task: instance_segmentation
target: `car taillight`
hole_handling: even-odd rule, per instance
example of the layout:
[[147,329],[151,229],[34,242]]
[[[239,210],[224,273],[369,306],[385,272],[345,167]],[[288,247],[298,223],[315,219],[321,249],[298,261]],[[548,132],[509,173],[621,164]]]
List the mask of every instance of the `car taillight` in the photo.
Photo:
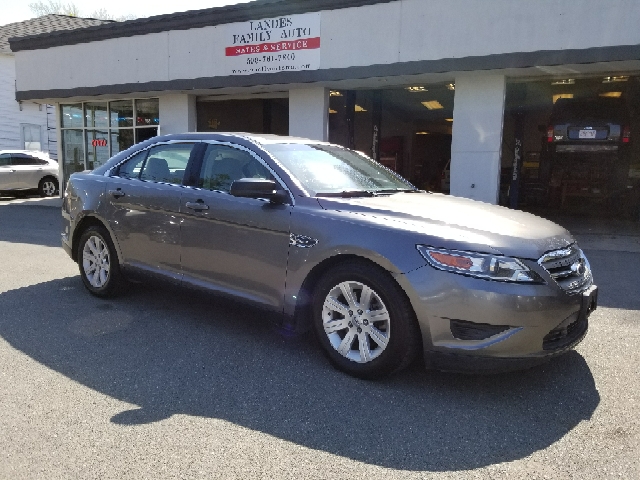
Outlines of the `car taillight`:
[[622,136],[622,142],[625,143],[629,143],[630,141],[630,128],[627,124],[627,126],[624,126]]
[[554,130],[553,126],[549,126],[547,129],[547,141],[548,143],[552,143],[554,139]]

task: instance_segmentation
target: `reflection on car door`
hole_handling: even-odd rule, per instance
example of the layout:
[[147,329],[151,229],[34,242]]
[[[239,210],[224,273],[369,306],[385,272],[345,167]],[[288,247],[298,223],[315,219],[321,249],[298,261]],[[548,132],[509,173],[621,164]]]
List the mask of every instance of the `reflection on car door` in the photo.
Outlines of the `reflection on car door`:
[[11,164],[11,155],[7,153],[3,154],[0,154],[0,190],[8,190],[18,188],[16,181],[15,171]]
[[232,197],[228,192],[233,181],[242,178],[273,178],[268,169],[247,150],[220,144],[210,144],[204,155],[197,186],[184,189],[180,208],[183,219],[181,236],[183,281],[239,296],[277,310],[282,309],[284,292],[289,241],[290,205],[276,205],[260,199]]
[[106,211],[104,215],[116,237],[122,254],[124,268],[131,267],[150,273],[169,276],[176,280],[180,280],[180,225],[178,216],[184,173],[195,144],[191,142],[160,144],[138,153],[119,166],[108,183]]
[[16,179],[19,185],[19,188],[27,188],[32,189],[37,188],[42,175],[44,166],[40,162],[40,160],[25,154],[17,153],[12,153],[12,164],[15,171]]

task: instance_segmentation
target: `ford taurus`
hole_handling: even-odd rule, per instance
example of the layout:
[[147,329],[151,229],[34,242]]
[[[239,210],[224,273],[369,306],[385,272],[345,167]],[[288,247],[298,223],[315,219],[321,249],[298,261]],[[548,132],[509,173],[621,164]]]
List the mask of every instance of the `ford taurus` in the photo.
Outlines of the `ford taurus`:
[[183,134],[156,137],[122,152],[94,171],[72,174],[64,192],[62,245],[79,267],[82,280],[90,293],[103,298],[115,295],[131,277],[156,277],[230,296],[277,312],[283,326],[302,331],[312,327],[330,362],[340,370],[362,378],[377,378],[404,368],[422,351],[428,368],[465,371],[499,371],[533,366],[573,348],[586,334],[589,314],[597,307],[597,291],[587,259],[568,231],[553,223],[533,215],[475,201],[421,191],[402,178],[362,154],[335,145],[298,138],[242,134]]

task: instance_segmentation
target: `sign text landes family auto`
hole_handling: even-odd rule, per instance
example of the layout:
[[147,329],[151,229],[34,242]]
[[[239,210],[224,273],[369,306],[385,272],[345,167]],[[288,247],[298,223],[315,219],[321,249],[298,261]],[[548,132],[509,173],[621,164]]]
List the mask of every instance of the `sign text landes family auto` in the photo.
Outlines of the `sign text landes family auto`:
[[287,71],[315,70],[320,68],[320,12],[256,20],[228,25],[225,34],[226,41],[225,54],[227,61],[228,75],[247,75],[261,73],[273,73]]

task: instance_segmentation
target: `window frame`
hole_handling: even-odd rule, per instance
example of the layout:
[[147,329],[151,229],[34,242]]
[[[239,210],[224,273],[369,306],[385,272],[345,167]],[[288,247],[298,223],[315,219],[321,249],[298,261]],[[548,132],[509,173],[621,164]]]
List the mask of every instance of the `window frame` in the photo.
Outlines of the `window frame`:
[[[202,155],[200,146],[203,142],[196,140],[174,140],[170,141],[155,143],[137,151],[120,162],[105,173],[106,176],[128,180],[136,180],[142,182],[147,182],[182,187],[189,186],[186,180],[190,178],[191,165]],[[156,147],[167,145],[175,145],[177,144],[189,144],[193,145],[190,155],[185,168],[181,183],[161,182],[156,182],[152,180],[145,180],[140,178],[140,174],[144,171],[149,155],[150,150]],[[120,176],[120,169],[126,164],[142,153],[145,155],[138,176],[134,178],[124,177]]]

